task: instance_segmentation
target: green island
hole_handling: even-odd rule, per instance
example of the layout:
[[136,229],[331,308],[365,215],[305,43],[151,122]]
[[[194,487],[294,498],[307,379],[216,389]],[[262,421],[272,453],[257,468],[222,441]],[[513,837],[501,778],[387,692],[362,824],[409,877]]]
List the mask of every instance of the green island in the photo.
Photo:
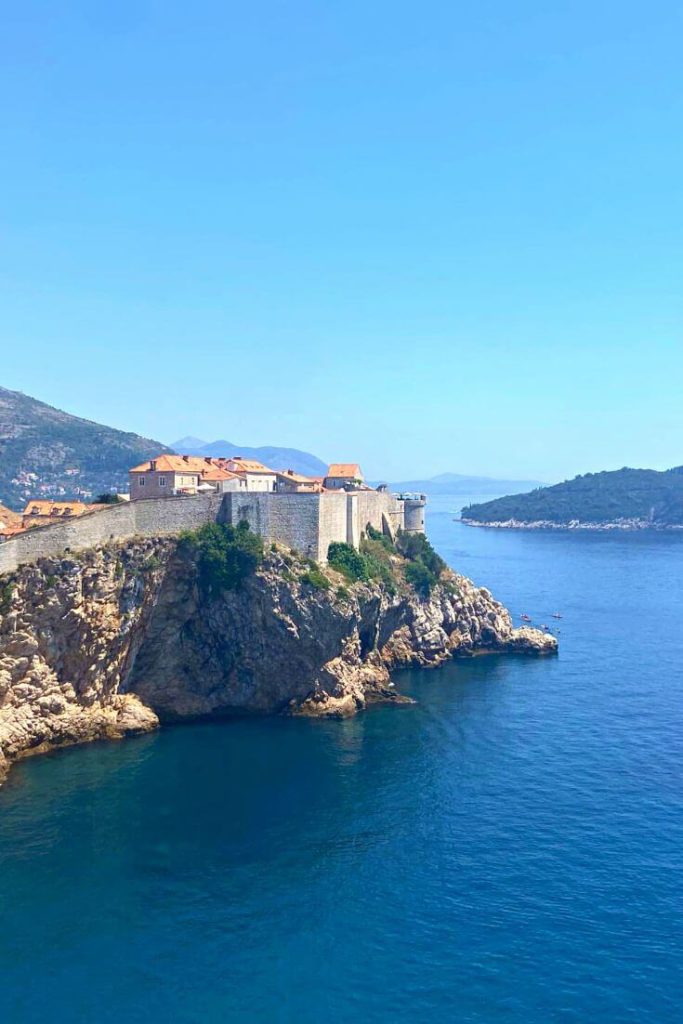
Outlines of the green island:
[[469,525],[510,528],[659,529],[683,529],[683,465],[666,471],[624,468],[616,471],[584,474],[563,483],[468,506],[462,509],[461,520]]

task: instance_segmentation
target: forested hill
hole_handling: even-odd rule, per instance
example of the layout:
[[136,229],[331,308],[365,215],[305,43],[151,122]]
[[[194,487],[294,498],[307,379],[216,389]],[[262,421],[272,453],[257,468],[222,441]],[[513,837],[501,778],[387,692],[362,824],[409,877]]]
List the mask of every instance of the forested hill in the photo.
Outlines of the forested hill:
[[159,442],[92,422],[69,414],[16,391],[0,388],[0,501],[16,509],[22,509],[28,498],[46,497],[71,499],[81,495],[86,499],[108,490],[127,490],[129,468],[155,455],[171,450]]
[[561,526],[577,522],[596,526],[632,520],[634,526],[650,525],[654,527],[683,526],[683,466],[663,472],[625,468],[616,471],[586,474],[553,486],[541,488],[528,493],[512,495],[464,508],[462,512],[462,520],[478,523],[518,524],[522,526],[540,523]]

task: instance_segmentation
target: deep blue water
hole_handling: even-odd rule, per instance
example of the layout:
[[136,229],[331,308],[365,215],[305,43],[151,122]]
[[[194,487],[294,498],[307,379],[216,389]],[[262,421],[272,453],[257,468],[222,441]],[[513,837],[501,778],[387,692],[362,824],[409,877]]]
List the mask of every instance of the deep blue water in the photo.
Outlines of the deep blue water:
[[403,672],[396,681],[420,701],[414,707],[377,709],[346,722],[253,720],[182,726],[120,744],[99,744],[20,764],[0,794],[0,1020],[11,1022],[351,1022],[664,1023],[683,1020],[683,780],[683,536],[498,533],[454,524],[455,499],[435,499],[430,514],[431,537],[453,566],[492,589],[512,610],[545,622],[555,608],[563,611],[558,659],[479,658],[432,672]]

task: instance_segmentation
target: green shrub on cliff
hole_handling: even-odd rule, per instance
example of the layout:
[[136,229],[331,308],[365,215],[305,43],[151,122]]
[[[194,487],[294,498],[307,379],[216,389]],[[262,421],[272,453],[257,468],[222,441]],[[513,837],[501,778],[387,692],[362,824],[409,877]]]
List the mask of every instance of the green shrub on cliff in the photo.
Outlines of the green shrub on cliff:
[[366,582],[370,579],[367,562],[362,554],[350,545],[343,542],[332,542],[328,549],[328,564],[334,569],[341,573],[351,582]]
[[319,590],[329,590],[331,585],[330,582],[318,566],[314,564],[300,577],[300,582]]
[[372,525],[368,524],[366,528],[366,535],[368,540],[377,542],[388,552],[395,552],[395,545],[391,538],[373,527]]
[[368,530],[368,536],[361,541],[361,554],[365,560],[366,567],[369,578],[383,583],[389,593],[395,593],[397,580],[395,564],[392,560],[392,554],[396,554],[394,546],[390,539],[373,530],[375,536],[371,536]]
[[446,564],[434,549],[424,534],[416,533],[408,533],[400,531],[397,538],[396,545],[397,549],[408,561],[405,571],[406,580],[422,598],[427,598],[438,581],[443,571],[447,568]]
[[443,559],[438,555],[425,535],[420,533],[408,533],[400,531],[398,535],[396,545],[399,552],[411,562],[419,562],[425,565],[430,572],[437,579],[447,566]]
[[235,527],[223,524],[209,523],[192,532],[181,534],[181,545],[193,553],[197,561],[200,587],[211,596],[216,596],[223,591],[239,589],[247,578],[253,574],[263,559],[264,552],[262,539],[251,531],[247,523],[241,522]]
[[432,588],[437,581],[437,577],[420,561],[417,561],[408,563],[405,569],[405,577],[407,581],[415,590],[419,595],[425,598],[429,597]]
[[382,535],[374,531],[377,536],[370,539],[365,538],[361,543],[360,551],[343,542],[332,542],[328,550],[328,564],[343,575],[350,583],[376,581],[382,582],[390,593],[394,593],[396,588],[396,578],[394,568],[391,562],[390,553],[393,547],[387,547],[383,542]]
[[152,554],[145,559],[140,566],[140,572],[145,573],[154,571],[160,568],[162,564],[161,560],[156,555]]
[[400,571],[395,555],[399,553],[407,562],[404,572],[405,579],[422,597],[427,597],[439,579],[446,565],[423,534],[399,533],[395,542],[369,525],[359,551],[346,543],[334,542],[330,544],[328,552],[328,564],[341,573],[351,582],[366,582],[373,580],[381,582],[390,593],[395,593]]
[[0,615],[5,615],[10,611],[14,589],[14,584],[10,581],[0,588]]

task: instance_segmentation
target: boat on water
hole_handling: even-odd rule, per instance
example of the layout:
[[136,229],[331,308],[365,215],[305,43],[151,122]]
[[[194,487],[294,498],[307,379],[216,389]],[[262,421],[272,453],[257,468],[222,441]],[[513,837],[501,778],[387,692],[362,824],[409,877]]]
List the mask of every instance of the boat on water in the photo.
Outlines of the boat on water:
[[520,615],[520,619],[523,621],[527,622],[531,622],[532,620],[530,616],[525,613],[524,613]]
[[554,619],[560,619],[562,618],[562,614],[558,612],[556,612],[551,614]]

